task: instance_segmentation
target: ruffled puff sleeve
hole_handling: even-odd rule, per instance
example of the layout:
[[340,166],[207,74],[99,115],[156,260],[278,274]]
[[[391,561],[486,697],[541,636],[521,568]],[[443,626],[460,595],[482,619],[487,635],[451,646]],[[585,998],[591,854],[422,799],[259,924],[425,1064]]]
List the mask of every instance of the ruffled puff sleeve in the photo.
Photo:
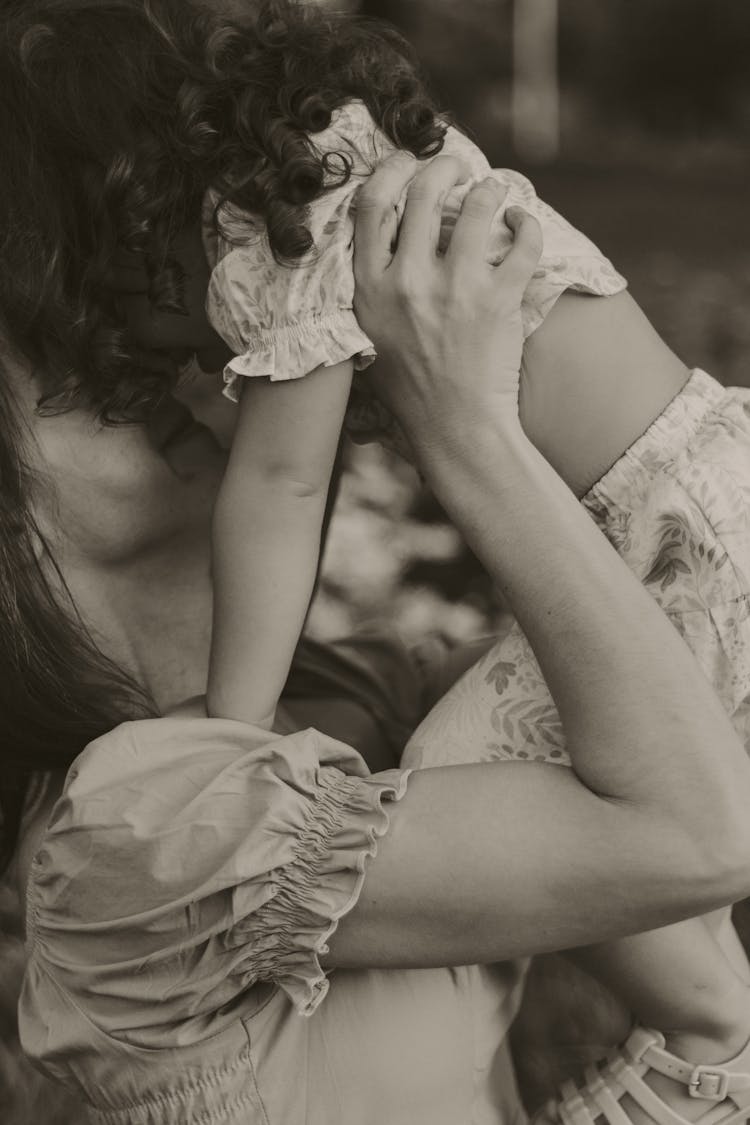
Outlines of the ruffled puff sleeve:
[[470,177],[448,194],[444,205],[439,247],[444,250],[449,242],[465,198],[472,186],[491,175],[507,192],[492,224],[488,239],[487,258],[494,266],[502,262],[512,246],[513,236],[504,220],[509,207],[518,206],[535,217],[540,225],[543,238],[543,252],[536,272],[524,294],[521,307],[523,332],[526,339],[541,325],[562,293],[568,290],[593,296],[613,296],[627,288],[627,281],[595,244],[537,196],[534,186],[524,175],[512,169],[491,168],[484,156],[471,140],[454,128],[448,128],[442,153],[457,157],[470,170]]
[[[224,372],[225,394],[236,402],[242,376],[264,376],[276,381],[300,378],[321,365],[331,366],[352,358],[355,371],[368,367],[377,355],[372,342],[358,323],[353,310],[354,288],[353,264],[354,205],[357,189],[396,148],[361,101],[353,100],[333,112],[330,127],[310,137],[311,144],[330,164],[328,189],[308,207],[306,221],[315,244],[312,250],[300,260],[281,265],[275,261],[263,223],[218,201],[212,190],[205,197],[203,229],[205,247],[211,271],[206,308],[211,324],[234,353]],[[524,336],[528,336],[541,324],[561,294],[567,290],[602,296],[618,294],[628,284],[596,246],[539,198],[530,182],[519,173],[508,169],[491,169],[483,153],[470,139],[453,127],[446,128],[442,153],[457,157],[465,168],[465,181],[451,190],[444,201],[438,250],[446,250],[468,190],[490,174],[506,188],[507,194],[489,233],[487,259],[499,265],[512,246],[512,234],[504,220],[508,207],[517,204],[539,219],[543,235],[543,255],[521,305]],[[347,430],[357,440],[388,439],[388,443],[409,458],[409,450],[389,415],[365,393],[360,393],[347,414]],[[397,218],[402,218],[407,194],[396,205]],[[340,171],[344,164],[349,169],[345,182],[340,184]]]
[[229,1014],[251,1014],[258,1003],[255,986],[264,981],[283,989],[299,1013],[310,1015],[325,996],[329,984],[319,961],[340,918],[354,907],[362,890],[366,864],[389,825],[387,806],[404,794],[408,771],[394,770],[372,775],[354,750],[311,729],[282,737],[233,721],[167,718],[125,724],[92,745],[77,759],[33,865],[29,886],[28,929],[33,959],[89,1020],[106,1033],[148,1046],[148,1028],[158,1025],[161,1042],[168,1026],[182,1042],[216,1031]]
[[[329,188],[307,208],[306,223],[315,243],[309,254],[286,265],[276,262],[263,223],[226,205],[217,207],[217,196],[209,190],[204,201],[203,233],[211,272],[206,307],[210,323],[234,354],[224,370],[225,395],[237,402],[241,377],[261,376],[280,381],[300,378],[322,365],[331,366],[352,358],[355,370],[367,368],[377,356],[372,342],[357,322],[353,309],[353,201],[358,186],[395,147],[375,125],[362,103],[354,101],[334,112],[330,127],[309,138],[318,153],[330,158]],[[350,172],[342,184],[340,172],[347,165]]]

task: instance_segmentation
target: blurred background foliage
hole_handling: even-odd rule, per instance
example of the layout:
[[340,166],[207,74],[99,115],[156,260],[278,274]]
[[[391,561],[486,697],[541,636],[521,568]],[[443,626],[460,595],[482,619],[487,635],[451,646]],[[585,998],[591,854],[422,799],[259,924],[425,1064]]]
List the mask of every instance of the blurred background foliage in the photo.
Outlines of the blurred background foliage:
[[[647,136],[688,140],[725,138],[731,148],[750,123],[750,74],[747,67],[747,38],[750,33],[750,8],[741,0],[558,0],[460,0],[353,0],[349,7],[365,15],[386,20],[401,28],[417,49],[434,84],[449,108],[478,124],[492,119],[487,106],[494,107],[496,124],[507,118],[507,96],[513,77],[513,21],[523,7],[557,15],[560,91],[568,114],[564,140],[566,154],[584,151],[589,130],[601,131],[619,148],[622,130],[638,130],[643,141]],[[483,139],[487,148],[504,143],[501,127]]]
[[[328,6],[390,21],[413,43],[438,102],[476,139],[494,165],[517,167],[530,177],[541,196],[593,239],[628,278],[631,291],[671,346],[691,366],[702,366],[727,384],[750,385],[750,224],[747,217],[750,176],[750,4],[739,0],[331,0]],[[407,469],[374,447],[349,452],[338,517],[331,536],[321,592],[311,626],[328,637],[370,618],[395,623],[409,639],[432,627],[457,640],[492,625],[498,607],[478,568]],[[546,116],[553,144],[536,145],[534,131]],[[534,59],[535,33],[551,38],[553,42]],[[519,122],[519,87],[526,103]]]
[[[703,366],[726,383],[750,385],[750,224],[747,219],[750,152],[750,5],[744,0],[407,0],[332,0],[331,4],[394,23],[415,46],[440,103],[474,136],[494,165],[517,167],[531,177],[540,195],[596,241],[630,280],[631,289],[659,330],[688,364]],[[501,610],[480,569],[409,468],[376,446],[346,449],[345,472],[310,627],[320,637],[338,636],[367,623],[396,627],[408,641],[436,632],[456,641],[491,629]],[[574,975],[559,959],[547,958],[536,964],[515,1038],[522,1080],[531,1103],[624,1028],[623,1016],[581,975]],[[6,1125],[82,1125],[81,1109],[35,1078],[20,1058],[15,1035],[14,1006],[23,963],[14,894],[8,887],[0,890],[0,1118]],[[524,121],[518,122],[520,20],[527,59],[544,89],[526,75]],[[534,22],[548,33],[554,20],[554,42],[535,56]],[[535,128],[547,122],[546,145],[535,144]]]
[[[750,225],[747,218],[747,191],[750,180],[750,5],[741,0],[523,0],[362,0],[351,7],[396,24],[415,45],[439,100],[470,131],[495,165],[520,167],[536,184],[540,195],[593,238],[629,276],[634,294],[687,362],[704,365],[726,381],[747,381],[750,317],[745,315],[750,277]],[[514,74],[513,24],[523,9],[538,12],[540,26],[556,16],[560,147],[556,158],[533,164],[514,141],[512,117]]]

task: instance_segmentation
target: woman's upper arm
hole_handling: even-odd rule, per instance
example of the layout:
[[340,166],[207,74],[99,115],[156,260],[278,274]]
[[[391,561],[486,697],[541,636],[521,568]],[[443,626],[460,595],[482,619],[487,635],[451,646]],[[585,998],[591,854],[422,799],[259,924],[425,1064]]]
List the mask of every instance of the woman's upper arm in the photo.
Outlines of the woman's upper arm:
[[[507,762],[430,769],[412,773],[405,798],[391,811],[391,826],[370,863],[359,900],[331,938],[328,967],[421,967],[488,962],[591,943],[660,926],[702,912],[732,896],[709,849],[666,818],[631,805],[604,800],[585,788],[568,768],[544,764]],[[467,816],[457,816],[458,809],[472,810]]]
[[397,769],[371,775],[354,750],[311,729],[282,737],[241,722],[173,717],[125,724],[86,749],[71,769],[32,866],[28,900],[30,944],[37,964],[97,1027],[117,1036],[125,1032],[134,1044],[148,1045],[157,997],[162,1046],[196,1020],[215,1031],[237,1016],[237,1002],[249,1013],[258,1002],[256,984],[268,982],[283,989],[300,1011],[310,1012],[323,997],[328,986],[318,958],[339,918],[349,910],[361,891],[366,864],[388,827],[390,809],[404,792],[407,775]]
[[[736,874],[711,847],[661,807],[602,800],[580,783],[571,769],[529,763],[497,763],[370,775],[356,752],[310,729],[282,738],[241,723],[187,718],[129,723],[83,753],[71,773],[35,862],[30,925],[37,951],[56,980],[97,1025],[119,1035],[123,1011],[110,998],[129,995],[139,966],[150,965],[140,1008],[126,1010],[133,1043],[148,1035],[156,981],[162,1017],[178,1032],[185,1021],[201,1017],[219,1026],[240,992],[250,1011],[255,1001],[254,984],[268,981],[284,990],[298,1010],[309,1014],[326,995],[324,967],[423,967],[483,962],[605,939],[649,928],[726,903],[736,893]],[[103,994],[91,983],[107,980]]]

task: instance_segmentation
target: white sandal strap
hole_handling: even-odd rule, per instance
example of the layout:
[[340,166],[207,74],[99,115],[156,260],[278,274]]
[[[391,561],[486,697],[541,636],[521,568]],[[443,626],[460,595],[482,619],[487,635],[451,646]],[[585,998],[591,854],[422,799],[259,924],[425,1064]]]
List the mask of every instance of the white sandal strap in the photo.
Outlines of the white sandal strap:
[[[613,1051],[607,1061],[585,1068],[583,1085],[580,1091],[572,1080],[562,1083],[559,1101],[546,1110],[544,1120],[550,1121],[552,1109],[561,1125],[595,1125],[602,1117],[608,1125],[632,1125],[631,1119],[619,1103],[626,1092],[658,1125],[688,1125],[686,1119],[674,1111],[648,1086],[642,1077],[652,1069],[686,1085],[691,1096],[712,1103],[700,1119],[701,1125],[742,1125],[750,1120],[750,1052],[750,1044],[723,1066],[691,1065],[666,1050],[664,1036],[659,1032],[636,1027],[620,1050]],[[734,1102],[734,1106],[720,1104],[728,1098]],[[743,1067],[735,1071],[732,1066]]]
[[557,1107],[559,1115],[563,1125],[595,1125],[595,1115],[592,1115],[579,1091],[572,1080],[566,1080],[561,1087],[562,1099]]
[[622,1069],[617,1072],[619,1080],[628,1092],[642,1109],[661,1125],[685,1125],[685,1118],[675,1112],[657,1095],[646,1084],[633,1068],[625,1064]]
[[633,1125],[631,1120],[622,1108],[618,1100],[600,1073],[593,1068],[588,1068],[585,1075],[587,1082],[587,1090],[607,1122],[611,1125]]
[[558,1112],[562,1125],[595,1125],[595,1119],[591,1114],[580,1095],[576,1095],[560,1103],[558,1107]]
[[[655,1041],[655,1034],[639,1028],[626,1040],[625,1049],[636,1060],[640,1060],[650,1068],[687,1086],[689,1095],[703,1100],[719,1102],[735,1093],[750,1091],[750,1072],[733,1072],[730,1068],[735,1060],[731,1060],[725,1065],[693,1065],[666,1050],[663,1045]],[[648,1044],[644,1041],[646,1036],[651,1040]]]

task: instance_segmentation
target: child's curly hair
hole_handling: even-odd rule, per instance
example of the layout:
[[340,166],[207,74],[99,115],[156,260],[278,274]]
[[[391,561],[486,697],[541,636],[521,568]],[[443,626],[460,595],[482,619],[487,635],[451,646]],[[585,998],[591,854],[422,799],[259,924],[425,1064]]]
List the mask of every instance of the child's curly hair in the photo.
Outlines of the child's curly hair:
[[35,364],[44,386],[43,409],[60,411],[83,395],[108,421],[138,416],[165,391],[165,377],[142,369],[131,347],[106,280],[117,247],[142,252],[151,284],[149,296],[159,308],[180,309],[180,271],[169,255],[171,235],[199,218],[204,193],[211,184],[224,200],[263,217],[277,259],[292,262],[311,248],[305,205],[350,174],[347,156],[319,158],[307,137],[329,126],[333,109],[359,97],[394,143],[422,158],[440,151],[444,129],[420,79],[409,47],[390,29],[291,0],[0,0],[0,137],[0,229],[2,233],[0,312],[10,339]]

